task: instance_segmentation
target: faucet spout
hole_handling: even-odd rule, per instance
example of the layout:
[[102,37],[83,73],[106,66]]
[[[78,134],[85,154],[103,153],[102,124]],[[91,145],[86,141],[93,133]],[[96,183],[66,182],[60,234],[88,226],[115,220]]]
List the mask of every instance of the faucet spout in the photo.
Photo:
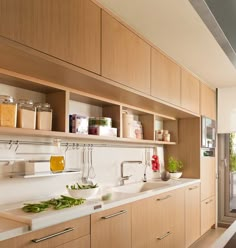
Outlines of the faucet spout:
[[132,175],[128,176],[124,176],[124,164],[129,163],[135,164],[134,163],[142,164],[142,161],[136,160],[138,161],[134,160],[130,160],[132,161],[123,161],[121,164],[120,170],[121,176],[120,185],[124,185],[124,181],[129,179],[131,176]]

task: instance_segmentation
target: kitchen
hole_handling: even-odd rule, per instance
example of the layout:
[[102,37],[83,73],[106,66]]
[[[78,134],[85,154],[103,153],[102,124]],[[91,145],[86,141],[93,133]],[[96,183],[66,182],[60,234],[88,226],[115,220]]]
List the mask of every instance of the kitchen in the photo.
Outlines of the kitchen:
[[[1,194],[0,215],[2,226],[0,247],[29,247],[33,246],[52,247],[160,247],[189,247],[213,227],[217,227],[217,208],[216,157],[201,155],[201,115],[216,121],[216,87],[207,84],[202,78],[191,71],[191,66],[172,59],[168,53],[160,48],[129,25],[116,12],[102,1],[79,0],[61,1],[32,1],[0,0],[0,49],[1,53],[0,70],[0,85],[1,95],[12,96],[18,103],[11,102],[17,109],[16,126],[0,126],[0,176]],[[86,200],[83,204],[66,209],[58,210],[49,209],[41,213],[24,213],[21,208],[26,203],[35,203],[68,194],[66,186],[83,180],[98,184],[100,189],[96,197]],[[25,110],[20,99],[32,100],[36,103],[48,103],[45,110],[41,105],[32,110],[36,114],[34,128],[24,128],[19,119],[20,110]],[[25,173],[30,166],[35,170],[44,165],[47,171],[51,156],[60,154],[65,160],[65,169],[60,173]],[[178,180],[172,179],[165,181],[169,175],[161,172],[167,167],[168,161],[172,156],[183,162],[182,178]],[[90,134],[78,132],[79,125],[73,133],[73,116],[81,122],[112,122],[105,128],[91,126]],[[52,117],[44,123],[51,125],[45,129],[40,126],[40,114],[47,113]],[[130,117],[135,124],[137,132],[126,131]],[[183,3],[194,14],[194,18],[200,18],[189,3]],[[94,132],[107,132],[102,135],[94,135]],[[112,198],[101,201],[101,196]],[[156,154],[159,160],[154,162]],[[120,185],[123,178],[124,187]]]

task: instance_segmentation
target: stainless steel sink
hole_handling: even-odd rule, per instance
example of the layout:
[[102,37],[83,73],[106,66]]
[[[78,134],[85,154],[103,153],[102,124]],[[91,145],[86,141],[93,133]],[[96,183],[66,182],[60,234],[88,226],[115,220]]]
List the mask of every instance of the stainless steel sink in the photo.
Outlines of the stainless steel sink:
[[151,190],[157,189],[168,186],[171,184],[168,182],[140,182],[138,183],[133,183],[122,186],[114,187],[113,190],[114,192],[131,193],[139,193]]

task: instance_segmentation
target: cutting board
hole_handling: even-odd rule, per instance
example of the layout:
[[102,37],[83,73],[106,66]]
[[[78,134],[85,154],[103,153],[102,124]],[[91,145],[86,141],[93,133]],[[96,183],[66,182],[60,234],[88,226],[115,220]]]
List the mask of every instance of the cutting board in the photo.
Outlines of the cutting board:
[[59,210],[55,210],[51,208],[42,212],[38,213],[27,213],[22,210],[21,207],[5,209],[0,211],[0,216],[9,219],[22,222],[30,226],[30,230],[35,230],[64,222],[90,214],[96,210],[101,209],[103,206],[101,201],[95,200],[86,200],[86,202],[78,206],[76,206],[69,208]]

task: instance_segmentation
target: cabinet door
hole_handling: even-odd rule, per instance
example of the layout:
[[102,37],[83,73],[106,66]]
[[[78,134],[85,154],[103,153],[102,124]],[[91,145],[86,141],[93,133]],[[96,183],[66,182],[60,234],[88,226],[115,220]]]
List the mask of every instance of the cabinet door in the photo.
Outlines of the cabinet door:
[[[86,216],[78,219],[73,220],[56,225],[52,226],[22,235],[12,239],[15,243],[17,248],[36,248],[55,247],[66,244],[66,243],[71,241],[82,237],[88,235],[89,237],[90,229],[90,216]],[[86,246],[86,242],[81,240],[80,242]],[[38,242],[36,243],[31,240],[36,240],[37,238]],[[55,236],[50,238],[51,235],[55,235]]]
[[122,248],[120,247],[131,248],[131,205],[124,205],[122,206],[107,210],[97,213],[91,215],[91,248],[102,248],[106,247],[113,248]]
[[0,0],[0,35],[18,42],[35,49],[58,58],[96,73],[100,73],[100,8],[88,0],[25,0]]
[[148,223],[149,214],[148,209],[148,203],[149,199],[143,199],[145,200],[140,200],[133,203],[132,204],[132,248],[147,248],[149,247],[149,243],[148,236],[149,234]]
[[186,247],[188,247],[200,237],[200,186],[199,184],[195,184],[186,188],[185,193],[185,243]]
[[150,46],[141,39],[136,35],[121,24],[111,16],[107,13],[103,11],[102,14],[102,76],[113,80],[123,84],[127,86],[145,93],[150,94]]
[[202,235],[210,229],[215,223],[216,216],[215,215],[216,208],[215,205],[215,197],[213,196],[201,202],[201,235]]
[[216,95],[215,91],[210,88],[206,85],[202,83],[201,84],[201,92],[200,96],[201,102],[200,107],[201,105],[201,115],[203,115],[215,120],[216,118]]
[[164,55],[158,51],[152,48],[151,65],[151,95],[158,98],[173,104],[180,106],[180,67],[176,64],[170,60]]
[[181,106],[186,109],[198,114],[199,114],[200,106],[200,87],[199,80],[194,77],[188,72],[182,69],[181,72]]
[[149,246],[150,248],[161,247],[172,247],[172,246],[174,239],[174,231],[173,216],[175,197],[173,192],[169,192],[151,198],[148,203],[148,214],[149,212],[148,221],[148,228],[149,226],[148,233]]
[[90,248],[90,235],[88,235],[81,238],[77,239],[76,239],[72,241],[66,243],[62,245],[55,247],[58,248]]
[[201,200],[204,200],[214,195],[215,195],[216,179],[216,161],[215,157],[201,157],[201,166],[200,170],[201,180]]

